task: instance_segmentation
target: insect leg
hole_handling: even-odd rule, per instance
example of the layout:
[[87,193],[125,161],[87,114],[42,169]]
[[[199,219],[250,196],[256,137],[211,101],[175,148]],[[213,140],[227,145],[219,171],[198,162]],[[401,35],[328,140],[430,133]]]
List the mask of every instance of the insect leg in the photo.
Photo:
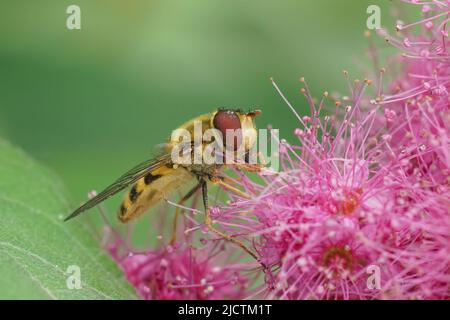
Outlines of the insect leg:
[[[256,260],[259,261],[255,253],[252,252],[245,244],[238,240],[224,233],[217,229],[213,225],[214,223],[211,217],[209,209],[208,202],[207,185],[206,180],[202,179],[201,178],[200,182],[202,190],[202,194],[205,211],[205,218],[204,222],[208,229],[214,233],[222,238],[235,244],[240,247],[246,252],[250,255]],[[266,267],[263,265],[264,269]]]
[[263,165],[259,164],[252,164],[240,163],[236,163],[232,165],[235,166],[237,168],[245,171],[258,173],[261,172],[264,167]]
[[[179,215],[182,211],[182,208],[178,207],[176,207],[175,215],[173,220],[172,229],[172,236],[170,242],[171,245],[175,243],[176,239],[177,223]],[[191,198],[201,187],[201,183],[199,183],[191,189],[186,195],[182,197],[177,204],[180,206],[185,202]]]
[[265,167],[267,163],[264,156],[263,156],[262,152],[258,152],[257,154],[257,158],[259,161],[259,163],[250,163],[250,153],[246,153],[245,155],[244,162],[241,162],[233,163],[232,166],[245,171],[258,173],[262,171]]
[[218,185],[223,187],[225,189],[243,198],[247,199],[251,199],[251,196],[235,187],[231,185],[231,180],[226,178],[227,177],[213,177],[211,180],[211,182]]

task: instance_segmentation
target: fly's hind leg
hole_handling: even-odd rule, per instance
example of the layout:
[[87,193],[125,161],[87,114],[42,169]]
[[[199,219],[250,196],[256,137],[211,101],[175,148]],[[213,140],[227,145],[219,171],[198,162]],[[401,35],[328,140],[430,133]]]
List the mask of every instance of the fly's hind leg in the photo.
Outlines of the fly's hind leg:
[[[255,260],[259,261],[259,260],[255,253],[251,250],[242,242],[222,232],[214,227],[214,223],[211,217],[208,203],[207,184],[205,180],[201,178],[200,183],[202,189],[202,193],[203,201],[205,209],[205,218],[204,222],[208,229],[217,235],[226,240],[233,243],[243,249],[247,253],[252,256]],[[264,269],[266,267],[263,265]]]
[[179,216],[183,209],[179,206],[181,206],[188,200],[201,188],[201,184],[199,183],[191,189],[186,195],[182,197],[178,203],[177,202],[178,206],[176,208],[175,214],[172,225],[172,236],[170,242],[171,246],[175,243],[176,239],[176,235],[178,220]]

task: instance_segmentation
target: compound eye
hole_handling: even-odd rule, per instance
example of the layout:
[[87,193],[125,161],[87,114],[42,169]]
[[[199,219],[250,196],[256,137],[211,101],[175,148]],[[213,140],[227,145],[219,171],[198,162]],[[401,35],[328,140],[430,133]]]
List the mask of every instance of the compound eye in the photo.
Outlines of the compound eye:
[[[216,114],[214,118],[213,123],[214,127],[221,132],[223,138],[224,144],[227,149],[236,151],[239,147],[242,139],[241,138],[241,122],[239,116],[234,111],[230,110],[219,110]],[[235,137],[231,141],[227,141],[227,129],[231,131],[228,133],[231,137]]]

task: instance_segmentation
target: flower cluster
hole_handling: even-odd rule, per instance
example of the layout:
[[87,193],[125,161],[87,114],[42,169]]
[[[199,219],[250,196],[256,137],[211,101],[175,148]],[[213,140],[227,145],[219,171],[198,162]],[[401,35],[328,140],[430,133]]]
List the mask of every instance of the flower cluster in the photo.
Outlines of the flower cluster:
[[[450,298],[450,205],[449,174],[450,64],[447,48],[449,44],[446,26],[450,13],[449,4],[441,2],[421,4],[418,0],[409,2],[422,7],[424,19],[410,25],[398,24],[398,36],[389,36],[385,30],[380,31],[387,41],[403,51],[400,57],[391,57],[388,67],[381,69],[374,84],[375,94],[368,93],[369,80],[348,82],[351,95],[334,100],[335,109],[327,116],[321,116],[329,97],[327,92],[318,103],[314,100],[304,79],[302,91],[310,108],[310,116],[299,116],[274,82],[275,88],[297,116],[301,126],[295,133],[300,141],[295,146],[282,140],[281,158],[284,166],[276,177],[266,177],[266,188],[238,208],[221,208],[224,213],[243,211],[250,212],[257,217],[258,223],[253,234],[258,237],[255,243],[261,262],[271,267],[272,276],[267,278],[267,298],[296,299],[445,299]],[[418,36],[408,30],[417,25],[424,30]],[[400,70],[390,74],[391,80],[386,85],[387,70],[394,70],[400,65]]]
[[124,257],[117,254],[120,244],[116,243],[109,246],[109,251],[124,271],[128,281],[135,287],[137,292],[142,298],[150,300],[195,300],[218,299],[243,299],[246,291],[248,282],[247,278],[241,275],[238,269],[232,265],[220,266],[215,262],[211,253],[203,250],[199,250],[189,247],[166,247],[156,250],[150,250],[143,252],[135,252],[129,251]]
[[[373,80],[350,80],[348,73],[344,72],[350,88],[349,96],[333,97],[325,92],[319,102],[313,98],[305,80],[300,79],[310,112],[308,116],[300,116],[275,83],[275,88],[297,117],[300,126],[295,132],[298,143],[280,142],[281,172],[269,175],[261,174],[257,183],[241,172],[237,171],[239,187],[251,197],[246,199],[230,195],[232,202],[212,208],[213,217],[220,230],[242,240],[255,251],[258,261],[249,262],[239,255],[240,248],[229,244],[217,254],[218,242],[225,243],[192,219],[185,226],[185,232],[204,231],[198,249],[185,245],[167,246],[139,253],[118,254],[116,242],[110,251],[123,269],[127,277],[143,298],[160,299],[192,299],[247,298],[255,297],[271,299],[450,299],[450,150],[449,146],[450,102],[450,62],[447,23],[450,18],[450,1],[421,2],[417,0],[403,0],[422,9],[423,19],[411,24],[398,23],[396,36],[392,36],[383,30],[378,31],[387,41],[402,51],[401,56],[391,57]],[[263,281],[254,281],[259,274]],[[224,257],[236,257],[232,262]]]

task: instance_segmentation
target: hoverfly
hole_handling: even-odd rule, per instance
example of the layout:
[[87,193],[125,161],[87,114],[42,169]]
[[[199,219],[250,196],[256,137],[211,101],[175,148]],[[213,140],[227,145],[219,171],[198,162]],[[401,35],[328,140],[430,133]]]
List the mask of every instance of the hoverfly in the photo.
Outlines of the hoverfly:
[[[196,192],[201,190],[203,203],[205,211],[204,223],[212,232],[226,240],[238,245],[248,253],[258,260],[255,254],[245,244],[215,228],[209,212],[208,201],[208,182],[222,187],[244,198],[248,198],[248,195],[232,185],[231,180],[221,175],[221,169],[230,164],[179,163],[173,159],[173,148],[179,148],[184,153],[195,153],[194,147],[192,143],[181,145],[180,140],[171,136],[162,154],[153,159],[145,161],[128,171],[101,192],[82,205],[67,217],[64,221],[70,220],[83,212],[96,206],[103,201],[131,185],[132,187],[124,199],[118,213],[118,217],[121,222],[126,223],[140,216],[176,190],[192,181],[196,182],[195,186],[179,201],[176,210],[173,227],[173,234],[171,242],[175,242],[176,222],[182,204],[193,196]],[[216,139],[224,150],[230,150],[235,153],[241,150],[247,156],[250,150],[255,145],[257,133],[254,118],[262,112],[258,110],[246,112],[240,110],[219,108],[215,111],[195,118],[185,123],[180,128],[194,135],[195,124],[201,123],[202,134],[211,129],[218,131],[223,138],[228,130],[238,130],[240,134],[240,139],[229,140],[225,138]],[[251,164],[246,161],[234,164],[237,168],[249,171],[258,172],[263,167],[259,164]],[[239,149],[236,146],[236,140],[238,140]]]

